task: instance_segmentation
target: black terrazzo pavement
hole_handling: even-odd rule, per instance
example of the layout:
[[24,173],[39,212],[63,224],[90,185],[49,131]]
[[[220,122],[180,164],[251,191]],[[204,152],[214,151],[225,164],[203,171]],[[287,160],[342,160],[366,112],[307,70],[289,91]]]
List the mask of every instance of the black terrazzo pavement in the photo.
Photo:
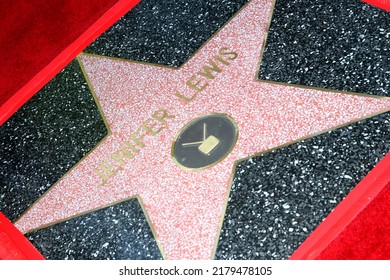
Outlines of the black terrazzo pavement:
[[390,113],[385,113],[348,126],[290,145],[242,162],[237,167],[222,228],[216,255],[216,259],[287,259],[309,235],[349,192],[380,160],[390,149]]
[[357,0],[276,0],[276,4],[259,73],[259,79],[317,87],[364,93],[390,97],[390,13]]
[[173,66],[179,66],[184,62],[232,16],[238,9],[249,0],[237,0],[233,1],[225,0],[212,0],[204,1],[182,0],[169,0],[165,1],[155,0],[143,0],[113,26],[86,48],[84,52],[94,54]]
[[115,260],[122,260],[126,259],[139,260],[163,259],[146,218],[137,199],[132,199],[94,212],[92,212],[27,234],[26,236],[32,243],[42,254],[46,259],[55,260],[102,260],[106,259]]
[[44,193],[107,134],[107,130],[80,67],[78,62],[74,60],[21,108],[4,124],[0,128],[0,209],[9,219],[14,220],[19,216],[35,201]]

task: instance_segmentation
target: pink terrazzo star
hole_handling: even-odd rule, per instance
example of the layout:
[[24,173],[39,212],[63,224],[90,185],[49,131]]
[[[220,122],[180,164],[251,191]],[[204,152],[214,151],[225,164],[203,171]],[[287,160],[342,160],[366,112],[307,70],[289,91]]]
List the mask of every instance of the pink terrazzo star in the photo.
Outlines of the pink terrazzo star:
[[[390,99],[377,98],[266,83],[254,80],[272,6],[272,0],[254,0],[248,4],[220,31],[186,63],[178,69],[92,56],[81,55],[80,59],[90,80],[111,131],[110,135],[77,165],[28,211],[20,218],[16,225],[23,232],[138,195],[142,201],[164,255],[167,259],[212,259],[227,200],[231,177],[238,160],[330,129],[390,109]],[[224,160],[210,168],[198,171],[183,170],[172,159],[171,150],[172,144],[179,131],[191,120],[213,112],[223,113],[232,117],[238,126],[239,134],[236,146]],[[110,157],[122,149],[127,141],[140,151],[136,152],[127,146],[128,150],[133,152],[133,158],[123,158],[122,164]],[[131,135],[137,135],[142,143],[137,146]],[[105,174],[107,182],[102,187],[103,178],[95,170]],[[207,65],[215,70],[206,74],[203,67]],[[155,112],[163,121],[151,117]],[[152,132],[147,133],[144,127],[149,127]]]

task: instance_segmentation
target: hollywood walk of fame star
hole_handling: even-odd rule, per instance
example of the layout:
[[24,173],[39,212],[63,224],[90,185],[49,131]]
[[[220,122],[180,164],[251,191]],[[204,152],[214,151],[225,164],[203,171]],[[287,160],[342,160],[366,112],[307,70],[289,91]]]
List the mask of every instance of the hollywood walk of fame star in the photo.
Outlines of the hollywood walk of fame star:
[[[80,60],[90,81],[111,132],[107,138],[60,180],[17,221],[16,225],[21,231],[25,232],[136,196],[140,196],[164,256],[169,259],[208,259],[212,258],[227,201],[231,179],[237,161],[285,144],[315,135],[338,126],[386,111],[390,109],[390,99],[381,98],[266,83],[254,80],[272,6],[272,1],[255,0],[250,2],[190,59],[178,69],[88,55],[80,55]],[[174,140],[187,123],[197,118],[215,113],[228,115],[237,125],[238,138],[234,147],[221,162],[202,170],[185,170],[174,162],[171,151]],[[203,151],[205,155],[217,150],[219,137],[207,141],[208,145]]]

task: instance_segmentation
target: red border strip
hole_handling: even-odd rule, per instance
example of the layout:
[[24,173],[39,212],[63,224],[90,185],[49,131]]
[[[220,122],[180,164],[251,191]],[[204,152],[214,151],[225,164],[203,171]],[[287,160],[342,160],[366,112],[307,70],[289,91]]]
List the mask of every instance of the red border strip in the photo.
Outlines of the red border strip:
[[390,11],[390,0],[361,0],[364,2],[378,7],[387,11]]
[[17,230],[15,226],[0,212],[0,259],[17,260],[43,260],[45,259],[40,253],[24,236],[21,232]]
[[0,107],[0,126],[39,90],[48,82],[77,55],[96,38],[127,12],[135,6],[141,0],[120,0],[101,17],[58,55],[45,67],[40,71],[8,100]]
[[390,181],[390,153],[388,153],[349,194],[329,215],[301,245],[291,256],[289,260],[312,260],[317,258],[320,254],[354,219],[378,194]]

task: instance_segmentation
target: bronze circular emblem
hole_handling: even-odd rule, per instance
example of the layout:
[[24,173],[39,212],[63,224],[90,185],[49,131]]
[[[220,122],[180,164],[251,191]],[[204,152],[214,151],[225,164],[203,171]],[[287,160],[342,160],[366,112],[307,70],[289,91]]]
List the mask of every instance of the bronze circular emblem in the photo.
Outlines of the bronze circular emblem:
[[172,154],[174,159],[180,167],[187,169],[204,169],[212,166],[223,160],[233,149],[237,140],[238,134],[238,129],[232,118],[224,114],[211,114],[193,120],[182,128],[172,146]]

